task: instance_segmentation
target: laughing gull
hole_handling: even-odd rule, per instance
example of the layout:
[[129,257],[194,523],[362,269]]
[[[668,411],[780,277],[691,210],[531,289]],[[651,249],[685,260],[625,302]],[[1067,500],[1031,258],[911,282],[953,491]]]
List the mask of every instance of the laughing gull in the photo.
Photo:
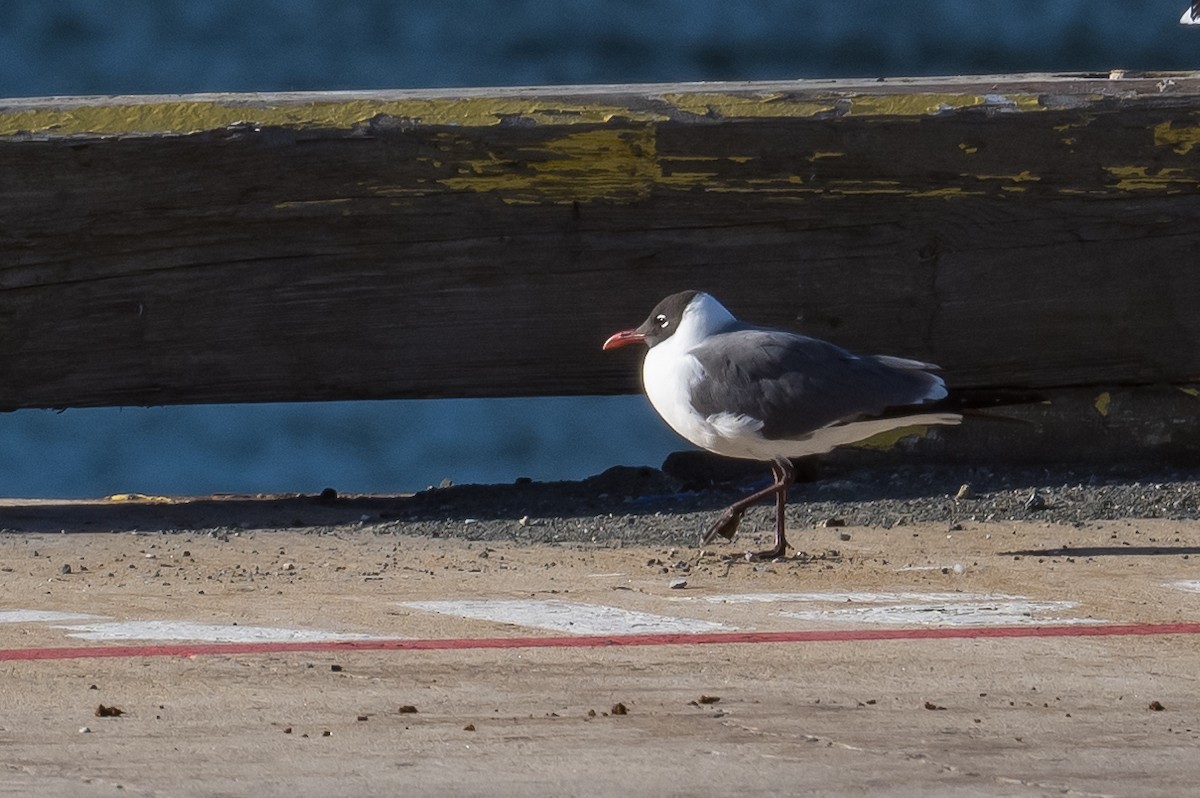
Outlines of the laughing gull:
[[640,326],[613,334],[603,345],[604,351],[639,342],[649,346],[642,368],[643,385],[653,407],[674,430],[695,445],[724,456],[770,462],[774,480],[771,485],[744,498],[727,508],[701,538],[702,546],[718,535],[731,540],[747,507],[774,494],[776,501],[775,547],[749,556],[767,559],[785,555],[784,511],[788,489],[795,480],[791,458],[828,452],[837,446],[861,441],[879,433],[913,425],[958,424],[963,415],[937,407],[949,395],[933,364],[890,356],[858,356],[828,342],[794,333],[742,323],[709,294],[689,289],[663,299]]

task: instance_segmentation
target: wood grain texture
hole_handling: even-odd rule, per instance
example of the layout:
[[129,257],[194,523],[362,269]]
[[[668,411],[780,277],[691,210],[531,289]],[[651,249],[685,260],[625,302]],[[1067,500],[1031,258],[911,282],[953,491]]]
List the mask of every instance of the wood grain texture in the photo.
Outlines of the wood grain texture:
[[599,350],[608,333],[639,323],[658,298],[682,288],[708,289],[746,320],[804,330],[852,348],[938,361],[952,385],[1053,387],[1187,382],[1200,374],[1200,75],[1045,76],[411,92],[0,100],[0,408],[635,392],[637,358]]

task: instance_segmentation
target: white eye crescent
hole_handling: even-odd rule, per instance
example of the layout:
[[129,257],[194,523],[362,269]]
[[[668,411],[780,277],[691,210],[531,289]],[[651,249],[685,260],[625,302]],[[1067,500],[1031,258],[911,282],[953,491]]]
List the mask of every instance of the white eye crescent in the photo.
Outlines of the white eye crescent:
[[655,321],[661,328],[665,328],[669,326],[669,321],[664,314],[659,314],[655,317]]

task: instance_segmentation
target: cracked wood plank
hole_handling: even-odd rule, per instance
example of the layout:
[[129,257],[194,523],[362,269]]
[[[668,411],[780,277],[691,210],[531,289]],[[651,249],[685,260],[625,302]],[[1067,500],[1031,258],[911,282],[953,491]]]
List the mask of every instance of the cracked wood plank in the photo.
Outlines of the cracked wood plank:
[[952,385],[1057,387],[1188,382],[1200,374],[1200,278],[1194,268],[1200,237],[1200,74],[989,77],[462,90],[0,100],[0,408],[635,392],[635,363],[598,350],[607,333],[638,322],[660,296],[689,286],[709,290],[745,319],[806,331],[861,351],[894,353],[939,362]]

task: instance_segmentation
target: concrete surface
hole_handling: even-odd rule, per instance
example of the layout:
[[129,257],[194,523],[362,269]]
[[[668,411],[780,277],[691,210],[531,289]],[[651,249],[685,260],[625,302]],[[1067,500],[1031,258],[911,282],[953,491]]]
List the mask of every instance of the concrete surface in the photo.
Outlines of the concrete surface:
[[[0,537],[0,670],[0,795],[124,796],[489,795],[1184,795],[1200,784],[1200,700],[1197,689],[1200,525],[1195,522],[1126,520],[1076,526],[1030,523],[973,523],[958,532],[934,525],[816,530],[839,547],[816,559],[750,565],[714,547],[698,561],[695,549],[572,544],[537,546],[377,535],[369,528],[337,527],[324,534],[248,529],[228,534],[11,534]],[[897,629],[1057,629],[1062,636],[601,647],[472,649],[472,639],[583,636],[669,631],[677,624],[694,629],[751,631]],[[465,641],[449,650],[326,650],[332,635]],[[265,649],[239,654],[163,655],[163,647],[204,639],[258,641]],[[126,647],[121,656],[31,660],[69,647]],[[1071,634],[1116,623],[1150,633],[1094,637]],[[268,642],[288,640],[303,650],[269,652]],[[1165,622],[1188,633],[1160,634],[1145,625]],[[96,717],[100,704],[121,708],[119,717]]]

